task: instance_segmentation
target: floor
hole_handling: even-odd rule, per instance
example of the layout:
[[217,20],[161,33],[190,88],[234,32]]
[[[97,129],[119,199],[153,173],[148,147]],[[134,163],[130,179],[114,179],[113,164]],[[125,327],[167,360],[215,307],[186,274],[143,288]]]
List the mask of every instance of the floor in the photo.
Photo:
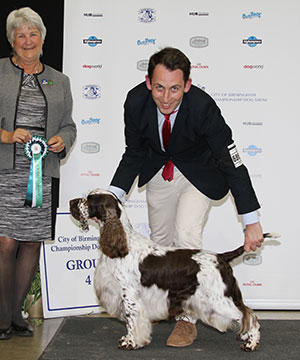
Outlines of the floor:
[[[12,339],[0,341],[0,360],[37,360],[53,337],[63,322],[63,318],[57,318],[55,319],[45,319],[42,321],[33,320],[34,332],[34,336],[31,338],[13,337]],[[300,311],[256,311],[258,318],[263,320],[268,319],[279,319],[283,320],[289,319],[296,320],[294,319],[300,320]],[[105,314],[99,314],[93,316],[108,316]]]

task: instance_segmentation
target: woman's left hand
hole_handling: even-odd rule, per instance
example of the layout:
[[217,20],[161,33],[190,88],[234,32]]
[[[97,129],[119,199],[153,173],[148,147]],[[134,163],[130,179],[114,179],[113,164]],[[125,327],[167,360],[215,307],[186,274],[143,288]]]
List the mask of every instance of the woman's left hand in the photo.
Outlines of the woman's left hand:
[[50,138],[48,142],[49,147],[49,151],[56,153],[59,153],[65,149],[65,145],[63,139],[59,136],[54,136]]

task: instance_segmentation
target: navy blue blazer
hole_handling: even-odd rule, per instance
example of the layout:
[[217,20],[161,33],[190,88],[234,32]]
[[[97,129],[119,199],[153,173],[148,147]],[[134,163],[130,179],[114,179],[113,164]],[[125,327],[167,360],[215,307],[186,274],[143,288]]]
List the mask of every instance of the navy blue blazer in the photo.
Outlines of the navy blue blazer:
[[140,187],[147,183],[162,167],[170,159],[181,172],[194,186],[211,199],[218,200],[225,196],[231,190],[239,214],[244,214],[256,210],[260,207],[247,170],[236,154],[231,130],[222,116],[220,110],[213,99],[198,87],[192,85],[189,91],[184,94],[172,131],[167,152],[162,151],[158,132],[157,107],[144,81],[128,92],[124,107],[125,133],[126,149],[111,182],[111,185],[121,188],[128,193],[137,175],[139,175],[138,186]]

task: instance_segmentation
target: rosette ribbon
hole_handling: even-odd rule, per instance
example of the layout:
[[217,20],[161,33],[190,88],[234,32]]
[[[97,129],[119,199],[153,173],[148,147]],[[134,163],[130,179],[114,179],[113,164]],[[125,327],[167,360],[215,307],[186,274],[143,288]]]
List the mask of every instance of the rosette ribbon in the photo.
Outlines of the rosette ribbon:
[[35,207],[42,207],[43,188],[42,187],[42,160],[47,156],[49,147],[46,139],[41,136],[34,135],[30,141],[24,144],[24,151],[25,155],[31,162],[30,171],[28,179],[27,191],[24,206]]

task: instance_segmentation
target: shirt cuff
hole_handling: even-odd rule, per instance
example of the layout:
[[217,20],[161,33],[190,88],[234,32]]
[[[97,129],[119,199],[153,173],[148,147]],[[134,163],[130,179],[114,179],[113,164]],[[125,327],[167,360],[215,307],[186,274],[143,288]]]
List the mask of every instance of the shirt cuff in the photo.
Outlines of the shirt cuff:
[[123,204],[126,200],[125,198],[126,192],[122,189],[111,185],[110,187],[109,185],[108,191],[112,192]]
[[252,224],[259,222],[259,218],[258,213],[256,210],[249,213],[243,214],[242,215],[242,219],[244,226]]

